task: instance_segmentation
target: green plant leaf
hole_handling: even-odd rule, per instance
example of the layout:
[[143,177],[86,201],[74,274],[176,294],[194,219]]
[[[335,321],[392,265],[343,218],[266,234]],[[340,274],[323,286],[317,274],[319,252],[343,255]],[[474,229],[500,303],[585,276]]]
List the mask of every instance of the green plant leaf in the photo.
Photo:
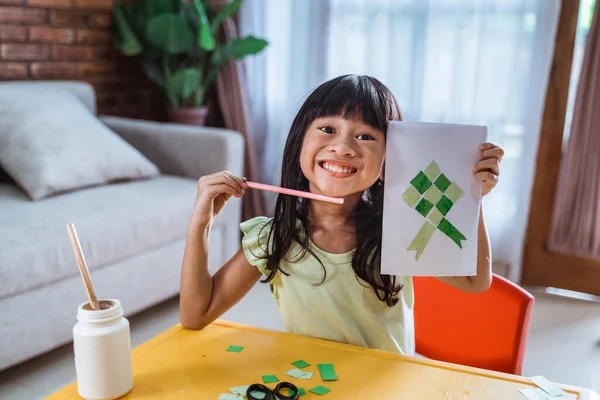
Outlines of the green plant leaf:
[[252,36],[248,36],[243,38],[233,39],[217,49],[214,53],[211,61],[214,66],[221,66],[230,61],[240,59],[252,54],[256,54],[263,50],[269,43],[263,39],[259,39]]
[[193,35],[187,26],[183,21],[180,15],[172,13],[165,13],[152,18],[147,25],[146,34],[147,38],[152,44],[168,54],[173,55],[183,53],[189,50],[193,45]]
[[141,5],[144,10],[143,12],[145,16],[151,18],[163,14],[167,13],[176,12],[173,6],[173,2],[170,0],[141,0]]
[[200,88],[201,78],[201,71],[197,68],[191,67],[189,68],[181,69],[174,74],[168,83],[170,91],[184,102],[190,96]]
[[194,0],[194,4],[199,17],[198,36],[198,43],[199,47],[207,51],[211,51],[215,49],[216,43],[205,9],[200,0]]
[[142,60],[142,66],[145,72],[146,76],[160,87],[164,87],[165,83],[165,78],[159,66],[155,63],[149,60]]
[[134,32],[127,18],[125,8],[120,7],[116,7],[112,15],[114,32],[113,33],[113,43],[114,47],[121,51],[125,56],[134,56],[138,55],[142,52],[143,47]]
[[217,31],[222,22],[228,18],[234,15],[241,5],[242,0],[233,0],[218,13],[213,20],[212,25],[212,31],[215,35]]

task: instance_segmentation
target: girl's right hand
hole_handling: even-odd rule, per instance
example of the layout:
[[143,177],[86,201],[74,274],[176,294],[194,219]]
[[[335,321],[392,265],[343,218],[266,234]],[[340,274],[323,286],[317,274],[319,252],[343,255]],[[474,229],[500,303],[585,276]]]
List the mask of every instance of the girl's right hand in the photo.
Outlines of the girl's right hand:
[[206,227],[212,224],[215,218],[224,207],[227,201],[233,196],[239,199],[245,193],[244,189],[247,187],[245,183],[245,178],[238,177],[228,171],[222,171],[213,174],[201,177],[198,182],[198,192],[193,214],[192,219],[196,226]]

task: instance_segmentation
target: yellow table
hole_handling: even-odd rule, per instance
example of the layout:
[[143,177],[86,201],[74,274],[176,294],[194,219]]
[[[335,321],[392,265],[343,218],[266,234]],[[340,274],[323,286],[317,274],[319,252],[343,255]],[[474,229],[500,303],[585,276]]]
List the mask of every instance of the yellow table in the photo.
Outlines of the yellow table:
[[[301,398],[306,400],[320,398],[324,400],[347,399],[460,400],[524,400],[518,389],[534,387],[526,378],[440,362],[389,353],[221,321],[217,321],[202,331],[185,330],[179,324],[157,336],[133,350],[134,389],[123,399],[217,399],[220,393],[230,393],[228,388],[260,382],[262,375],[275,375],[281,380],[289,381],[306,390],[307,395]],[[295,367],[289,363],[302,359],[312,364],[303,370],[315,372],[311,380],[298,380],[283,373]],[[317,370],[317,363],[333,363],[339,380],[323,382]],[[75,382],[50,397],[51,400],[79,399]],[[584,400],[600,399],[592,392],[571,387],[567,389],[573,399]],[[319,385],[327,387],[332,391],[322,397],[307,391]],[[241,353],[225,352],[230,345],[245,346]]]

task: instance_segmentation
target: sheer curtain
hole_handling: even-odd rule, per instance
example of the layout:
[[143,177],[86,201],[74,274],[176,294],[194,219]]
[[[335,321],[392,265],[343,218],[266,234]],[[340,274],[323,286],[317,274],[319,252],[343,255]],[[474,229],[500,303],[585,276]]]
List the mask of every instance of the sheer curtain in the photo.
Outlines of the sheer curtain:
[[[246,60],[253,112],[258,131],[257,140],[264,144],[259,155],[262,180],[277,184],[279,175],[281,154],[291,120],[307,94],[320,83],[335,76],[348,73],[372,75],[384,82],[397,97],[406,120],[488,125],[489,141],[500,144],[506,151],[499,185],[484,201],[484,211],[491,237],[495,261],[511,263],[511,279],[518,280],[522,243],[529,205],[529,197],[540,122],[559,7],[557,0],[247,0],[241,14],[241,29],[247,33],[261,34],[268,38],[270,46],[263,55]],[[272,209],[273,197],[267,196],[268,210]]]

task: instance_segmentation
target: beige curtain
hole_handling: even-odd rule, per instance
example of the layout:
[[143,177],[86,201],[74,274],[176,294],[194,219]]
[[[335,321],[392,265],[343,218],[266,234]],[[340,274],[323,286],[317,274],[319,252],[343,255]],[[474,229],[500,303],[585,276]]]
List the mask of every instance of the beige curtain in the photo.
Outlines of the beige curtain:
[[[245,140],[245,151],[244,176],[251,181],[258,181],[258,167],[256,161],[256,153],[253,138],[248,88],[242,61],[228,63],[218,75],[216,84],[218,101],[222,114],[225,126],[242,134]],[[265,214],[262,196],[258,190],[247,190],[243,199],[242,216],[243,220]],[[238,29],[235,19],[229,18],[222,25],[217,35],[217,40],[228,40],[239,37]],[[227,5],[228,0],[212,0],[212,4],[217,10]]]
[[586,41],[584,56],[574,109],[571,131],[558,185],[549,242],[550,248],[555,251],[588,257],[600,258],[600,3],[595,8],[593,19]]

